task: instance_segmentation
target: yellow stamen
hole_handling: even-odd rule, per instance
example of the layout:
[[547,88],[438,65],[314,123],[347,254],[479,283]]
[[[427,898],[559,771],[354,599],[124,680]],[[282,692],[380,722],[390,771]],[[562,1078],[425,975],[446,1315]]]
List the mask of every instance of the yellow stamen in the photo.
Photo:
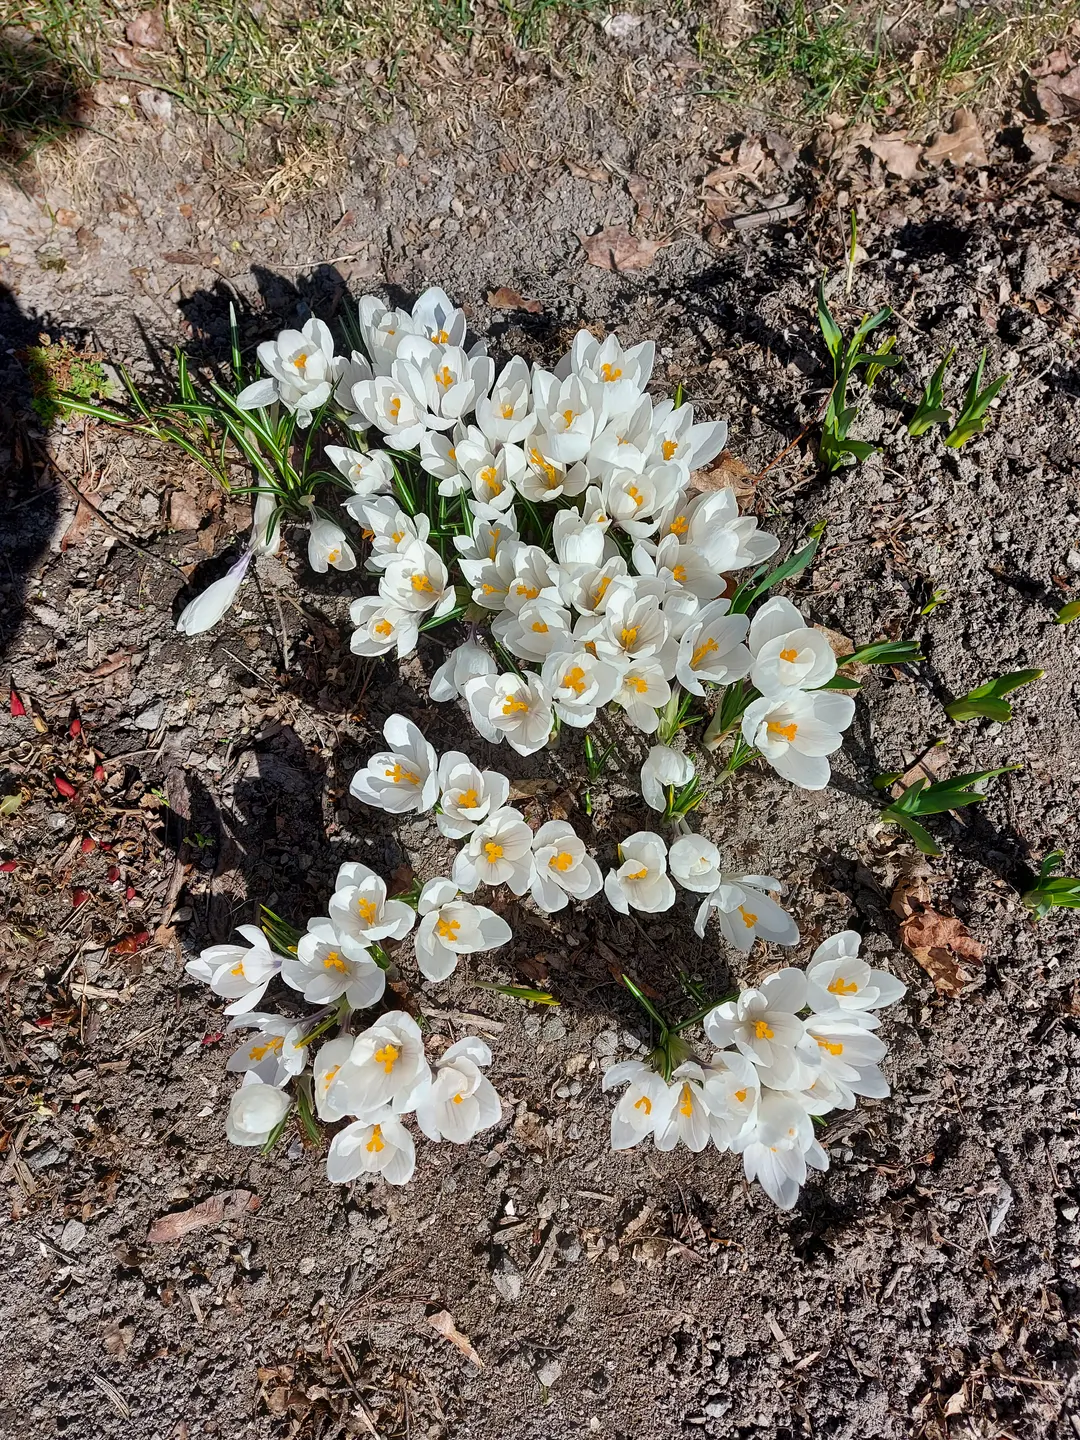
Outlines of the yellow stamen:
[[243,964],[242,962],[230,970],[231,975],[243,975],[244,971]]
[[364,922],[370,924],[376,919],[378,912],[378,906],[375,902],[365,897],[358,897],[356,904],[357,911],[361,918]]
[[329,564],[336,564],[341,557],[341,553],[340,548],[335,547],[327,552],[327,560]]
[[569,427],[576,418],[576,413],[571,407],[562,412],[562,417],[566,426]]
[[674,580],[680,584],[684,584],[686,580],[686,569],[681,563],[673,567],[672,574]]
[[611,576],[603,576],[593,593],[592,600],[593,609],[599,605],[603,599],[611,582]]
[[634,502],[636,508],[641,508],[644,502],[644,498],[635,485],[628,486],[627,494]]
[[392,768],[385,770],[385,777],[390,779],[395,783],[401,783],[420,784],[419,776],[403,767],[399,761],[395,761]]
[[685,534],[689,528],[689,519],[684,515],[678,515],[672,522],[669,528],[669,532],[678,536]]
[[536,448],[532,447],[529,453],[530,463],[536,468],[542,471],[550,488],[554,486],[559,482],[555,466],[546,460]]
[[718,646],[716,640],[710,637],[695,649],[691,658],[691,669],[696,669],[702,660],[709,654],[718,651]]
[[400,397],[395,396],[391,400],[388,409],[389,416],[392,422],[397,422],[402,402]]
[[279,1036],[268,1037],[264,1044],[254,1045],[249,1052],[250,1058],[260,1063],[269,1052],[277,1053],[282,1049],[283,1039]]
[[662,447],[662,452],[665,462],[670,461],[678,448],[678,443],[670,439],[663,442]]
[[734,1098],[740,1103],[744,1103],[746,1099],[747,1095],[746,1089],[741,1089],[734,1092]]
[[308,354],[303,352],[297,356],[293,362],[297,370],[304,372],[308,358]]
[[527,713],[530,707],[528,701],[509,696],[502,708],[502,712],[504,716],[509,716],[516,713]]
[[784,725],[771,721],[769,721],[766,728],[769,735],[778,736],[790,743],[794,741],[798,727],[795,722]]
[[623,648],[628,649],[634,645],[637,641],[638,635],[638,626],[622,627],[620,639]]
[[628,880],[640,880],[648,877],[648,866],[644,866],[638,871],[627,874],[624,878]]
[[605,362],[601,367],[601,377],[603,381],[610,383],[620,379],[623,373],[622,369]]
[[425,574],[414,574],[411,579],[412,588],[419,593],[434,593],[434,587],[429,577]]
[[580,666],[575,665],[564,674],[562,681],[562,687],[572,689],[577,696],[581,696],[586,686],[586,674]]
[[449,342],[450,338],[449,334],[445,328],[441,328],[431,336],[432,343],[439,344],[445,344]]
[[828,989],[829,993],[840,995],[849,995],[857,993],[859,987],[856,981],[846,981],[843,977],[838,976],[829,984]]
[[838,1056],[843,1052],[844,1047],[842,1043],[838,1042],[831,1042],[819,1037],[815,1037],[819,1047],[831,1055]]
[[389,1042],[375,1052],[374,1057],[375,1061],[383,1065],[384,1073],[390,1074],[400,1055],[400,1048]]
[[404,537],[404,531],[396,531],[391,534],[391,539],[394,544],[399,544]]
[[366,1148],[369,1153],[377,1153],[382,1151],[385,1147],[385,1143],[382,1136],[381,1126],[377,1124],[373,1128],[371,1138],[367,1143]]
[[794,647],[790,647],[783,650],[779,654],[779,658],[789,663],[795,662],[798,658],[798,652]]
[[737,908],[747,928],[753,928],[758,919],[757,915],[748,911],[741,905]]
[[362,538],[368,541],[374,540],[375,536],[375,531],[368,529],[362,529]]
[[455,940],[460,929],[461,922],[456,920],[449,920],[440,918],[436,925],[436,930],[441,939],[449,941]]
[[501,412],[502,418],[507,419],[513,418],[514,414],[514,406],[509,403],[504,403],[501,408]]
[[376,623],[373,628],[376,633],[385,638],[389,637],[393,632],[393,624],[384,618]]
[[336,1065],[327,1071],[323,1078],[322,1083],[324,1094],[327,1093],[333,1080],[341,1068],[340,1065]]
[[458,1104],[462,1103],[463,1095],[459,1093],[460,1094],[455,1094],[452,1098],[453,1104]]
[[455,377],[449,367],[444,364],[435,374],[436,383],[443,389],[449,388],[455,382]]
[[690,1118],[693,1113],[693,1098],[691,1089],[689,1084],[684,1084],[682,1090],[680,1109],[680,1113],[685,1117]]
[[461,793],[457,803],[460,808],[476,808],[479,804],[479,798],[476,788],[471,788]]
[[634,690],[639,694],[645,694],[648,690],[648,682],[643,678],[639,676],[635,676],[629,678],[629,683]]
[[502,857],[504,852],[502,845],[490,841],[485,843],[484,849],[487,860],[491,863],[493,863]]
[[534,621],[531,627],[532,631],[539,634],[549,632],[549,628],[546,623],[539,621]]
[[448,450],[448,458],[452,461],[456,461],[456,447],[452,446]]
[[515,588],[517,594],[530,600],[535,599],[539,596],[540,591],[538,587],[532,587],[523,582],[518,582]]
[[574,862],[574,856],[569,852],[558,852],[549,859],[549,867],[564,873],[571,868]]
[[644,1108],[644,1112],[646,1116],[651,1115],[652,1105],[651,1101],[647,1096],[643,1095],[635,1102],[634,1108],[639,1109]]
[[324,958],[324,968],[336,970],[340,973],[346,973],[347,967],[337,951],[330,951]]
[[770,1039],[774,1038],[774,1031],[765,1020],[757,1020],[755,1023],[755,1037],[758,1039]]

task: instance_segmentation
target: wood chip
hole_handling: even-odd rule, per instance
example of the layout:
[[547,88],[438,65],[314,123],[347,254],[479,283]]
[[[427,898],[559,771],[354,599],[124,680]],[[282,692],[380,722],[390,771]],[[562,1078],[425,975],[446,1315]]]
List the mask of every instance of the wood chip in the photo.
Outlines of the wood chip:
[[663,240],[656,241],[631,235],[625,226],[609,226],[593,235],[578,234],[589,264],[615,273],[645,269],[651,266],[659,252],[667,242]]
[[427,1317],[428,1324],[452,1344],[472,1363],[479,1369],[483,1369],[483,1362],[467,1337],[458,1329],[450,1312],[443,1310]]
[[246,1213],[259,1207],[260,1201],[249,1190],[237,1189],[212,1196],[188,1209],[159,1216],[150,1226],[147,1237],[150,1243],[171,1243],[195,1231],[216,1226],[224,1222],[239,1219]]
[[737,231],[746,231],[782,222],[800,216],[806,210],[806,200],[802,196],[793,202],[736,217],[730,222]]

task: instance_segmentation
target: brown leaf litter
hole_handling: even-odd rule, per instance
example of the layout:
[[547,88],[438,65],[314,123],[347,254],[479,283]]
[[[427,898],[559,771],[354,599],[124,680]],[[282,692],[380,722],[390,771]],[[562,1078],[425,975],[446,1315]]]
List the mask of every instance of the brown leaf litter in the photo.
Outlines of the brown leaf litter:
[[912,876],[898,882],[890,901],[890,909],[901,919],[900,937],[903,944],[930,977],[939,992],[952,998],[958,997],[974,978],[970,969],[982,965],[984,948],[957,918],[941,914],[933,905],[929,877]]
[[160,1216],[151,1223],[147,1237],[150,1243],[171,1243],[197,1230],[214,1227],[226,1221],[237,1220],[245,1214],[258,1208],[261,1202],[252,1192],[244,1189],[235,1189],[215,1195],[183,1211],[171,1212]]
[[657,255],[667,242],[663,240],[652,240],[631,235],[625,226],[609,226],[593,235],[578,234],[589,264],[615,273],[645,269],[652,265]]
[[957,108],[952,117],[949,131],[940,131],[932,143],[924,152],[924,158],[929,163],[937,165],[947,160],[956,168],[963,168],[967,166],[984,167],[989,163],[980,129],[973,112],[965,108]]
[[427,1317],[427,1323],[452,1344],[472,1363],[479,1369],[483,1369],[483,1362],[468,1337],[458,1329],[450,1312],[445,1309]]

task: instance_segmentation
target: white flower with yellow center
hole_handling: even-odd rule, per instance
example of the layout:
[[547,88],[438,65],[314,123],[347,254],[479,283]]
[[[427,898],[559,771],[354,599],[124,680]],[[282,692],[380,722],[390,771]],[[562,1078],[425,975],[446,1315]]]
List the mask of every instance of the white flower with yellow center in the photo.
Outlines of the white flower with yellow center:
[[331,520],[317,516],[310,522],[307,552],[309,564],[318,573],[326,573],[330,567],[340,571],[352,571],[356,566],[356,558],[344,530]]
[[340,1034],[335,1038],[322,1044],[314,1056],[313,1065],[312,1090],[317,1112],[321,1119],[328,1122],[339,1121],[353,1112],[348,1108],[348,1096],[346,1089],[339,1089],[335,1095],[335,1100],[342,1102],[346,1108],[342,1108],[330,1100],[330,1090],[335,1080],[349,1061],[353,1046],[353,1037],[349,1034]]
[[806,1004],[806,985],[804,971],[790,967],[771,974],[758,987],[743,989],[737,999],[722,1003],[704,1017],[704,1029],[711,1042],[722,1049],[734,1044],[740,1053],[769,1075],[769,1084],[780,1089],[797,1074],[800,1058],[814,1057],[817,1047],[807,1037],[804,1025],[797,1013]]
[[507,610],[495,617],[491,629],[495,639],[514,656],[531,662],[541,662],[553,651],[567,649],[571,644],[571,618],[569,612],[558,602],[537,599],[529,602],[517,612]]
[[622,841],[618,848],[620,866],[608,872],[604,885],[605,894],[612,907],[624,915],[632,909],[653,913],[669,910],[675,901],[675,889],[667,873],[667,847],[662,838],[653,832],[641,830]]
[[231,1143],[241,1146],[264,1145],[278,1125],[285,1117],[291,1106],[290,1097],[281,1089],[259,1080],[253,1071],[245,1074],[241,1087],[231,1096],[226,1123],[226,1134]]
[[365,767],[354,774],[349,792],[364,803],[398,814],[414,810],[422,812],[432,809],[438,797],[437,757],[435,751],[415,725],[404,716],[397,714],[388,717],[382,734],[392,749],[373,755]]
[[383,1014],[369,1027],[355,1037],[349,1056],[327,1088],[327,1101],[344,1111],[366,1121],[387,1106],[396,1115],[412,1109],[414,1092],[429,1079],[430,1072],[425,1057],[422,1035],[415,1021],[405,1011],[391,1011]]
[[531,895],[538,907],[546,913],[553,913],[566,907],[568,900],[583,901],[600,892],[603,882],[599,867],[568,822],[553,820],[542,825],[533,838],[534,873],[531,886]]
[[[603,426],[591,445],[587,459],[590,476],[604,481],[618,471],[630,471],[640,474],[650,461],[653,448],[652,419],[652,403],[648,396],[643,396],[624,412],[606,415]],[[606,383],[603,388],[606,395],[610,392]]]
[[327,1178],[331,1184],[345,1184],[362,1177],[382,1177],[388,1184],[403,1185],[411,1179],[415,1169],[415,1144],[410,1133],[388,1107],[369,1119],[353,1122],[334,1135],[327,1156]]
[[493,812],[506,805],[509,793],[509,779],[498,772],[478,769],[463,753],[452,751],[444,754],[439,763],[440,809],[436,819],[440,831],[449,838],[462,839],[469,835]]
[[477,1134],[497,1124],[502,1117],[502,1108],[497,1093],[481,1069],[491,1064],[490,1048],[478,1037],[465,1037],[449,1046],[436,1063],[432,1080],[418,1092],[415,1098],[416,1120],[421,1131],[432,1141],[446,1140],[456,1144],[466,1144]]
[[798,944],[799,931],[792,917],[766,892],[770,890],[780,893],[783,887],[773,877],[753,875],[722,875],[720,884],[702,903],[697,913],[694,928],[699,937],[703,937],[708,916],[713,909],[717,911],[721,932],[726,941],[744,953],[748,953],[757,938],[784,945]]
[[[602,524],[588,518],[574,509],[564,509],[557,512],[554,518],[552,533],[552,543],[560,565],[563,569],[560,579],[560,587],[565,591],[564,580],[569,580],[584,569],[595,571],[604,564],[608,546],[606,533],[609,523],[606,518]],[[627,574],[626,562],[619,556],[621,567],[618,573]]]
[[481,396],[478,400],[475,409],[477,425],[492,446],[524,443],[536,426],[536,417],[532,410],[532,389],[530,368],[522,357],[514,356],[496,378],[490,394]]
[[857,932],[846,930],[831,936],[817,947],[807,967],[807,1002],[815,1012],[837,1011],[850,1018],[855,1018],[869,1011],[891,1005],[903,997],[907,988],[900,980],[886,971],[873,969],[859,957],[861,938]]
[[531,884],[533,872],[532,844],[533,832],[518,810],[506,805],[493,811],[474,828],[455,859],[452,874],[454,882],[462,891],[472,894],[482,883],[493,887],[505,884],[517,895],[523,895]]
[[390,457],[385,450],[364,451],[343,447],[327,445],[325,452],[330,462],[349,483],[355,496],[363,499],[390,493],[394,478],[394,468]]
[[445,661],[434,672],[429,687],[429,697],[436,702],[443,703],[460,697],[468,680],[478,676],[494,674],[496,670],[495,661],[486,650],[474,641],[467,641],[451,650]]
[[726,487],[719,491],[705,492],[689,499],[684,495],[677,496],[662,513],[658,530],[658,540],[671,536],[698,549],[718,574],[725,574],[762,563],[779,549],[779,538],[757,529],[757,519],[751,515],[740,517],[737,498],[733,489]]
[[554,713],[551,694],[538,676],[531,673],[523,676],[508,674],[496,676],[481,676],[467,682],[464,691],[473,724],[483,738],[497,744],[505,739],[516,752],[522,755],[535,753],[546,745],[551,734]]
[[701,1065],[691,1061],[681,1065],[672,1072],[672,1084],[668,1087],[669,1103],[666,1122],[656,1128],[655,1147],[661,1151],[672,1151],[680,1142],[696,1154],[704,1149],[713,1136],[714,1124],[704,1084],[705,1073]]
[[603,505],[613,524],[637,540],[645,539],[657,528],[661,512],[680,488],[680,475],[677,467],[660,464],[652,466],[641,472],[624,469],[612,470],[604,479],[600,488]]
[[610,334],[601,341],[584,328],[575,335],[569,358],[569,370],[578,375],[586,376],[599,386],[603,401],[603,413],[609,416],[618,416],[633,410],[641,400],[651,377],[655,358],[655,342],[645,341],[624,349],[616,335]]
[[825,635],[807,626],[804,618],[793,604],[782,597],[772,597],[759,608],[750,626],[748,644],[754,658],[750,678],[762,695],[775,696],[792,689],[814,690],[823,685],[835,675],[837,667],[836,657]]
[[646,735],[655,733],[659,723],[658,710],[666,706],[671,697],[671,689],[659,662],[650,659],[640,660],[634,659],[627,664],[613,701],[623,707],[628,722]]
[[229,1072],[252,1073],[262,1082],[280,1087],[305,1069],[308,1058],[307,1047],[301,1043],[307,1027],[291,1019],[271,1014],[252,1013],[235,1017],[227,1027],[229,1031],[240,1028],[252,1028],[255,1032],[229,1058],[225,1067]]
[[387,602],[415,612],[432,612],[433,618],[439,618],[449,613],[456,603],[456,595],[445,564],[436,550],[425,542],[416,541],[397,554],[385,568],[379,584],[379,595]]
[[686,834],[674,841],[669,849],[668,860],[670,873],[675,882],[691,892],[713,894],[721,882],[721,856],[718,847],[705,837],[695,834]]
[[543,449],[545,437],[533,435],[523,443],[518,452],[523,457],[516,486],[521,494],[534,503],[554,502],[564,496],[575,497],[583,493],[588,485],[588,471],[583,461],[565,462],[554,458]]
[[[494,376],[493,362],[484,355],[471,356],[459,347],[434,344],[417,336],[403,338],[391,372],[391,383],[399,388],[412,403],[413,411],[425,430],[448,430],[474,410],[477,399],[490,390]],[[354,398],[358,401],[365,388],[363,384],[354,388]],[[416,448],[420,438],[419,432],[409,446],[396,448]]]
[[558,565],[540,546],[521,544],[509,552],[513,560],[513,576],[507,589],[505,607],[513,612],[518,612],[531,601],[542,599],[559,602],[558,577]]
[[426,542],[430,529],[429,519],[422,511],[414,517],[407,515],[394,496],[360,497],[356,496],[344,501],[345,507],[363,527],[364,538],[370,542],[371,552],[367,561],[367,569],[373,571],[382,570],[395,558],[417,542]]
[[360,862],[348,862],[339,869],[335,889],[328,906],[331,920],[338,935],[354,937],[360,944],[369,945],[386,939],[401,940],[411,931],[416,918],[414,909],[404,901],[387,898],[387,886],[382,877]]
[[464,311],[454,305],[444,290],[439,287],[428,287],[414,303],[411,314],[413,332],[437,347],[461,347],[465,345],[467,325]]
[[603,399],[596,384],[579,376],[571,375],[560,381],[550,372],[537,368],[533,373],[533,402],[538,425],[531,438],[540,454],[567,465],[585,458],[602,416]]
[[477,427],[470,426],[467,435],[456,443],[456,459],[472,498],[473,515],[495,523],[513,505],[517,488],[526,468],[520,450],[513,446],[492,449]]
[[405,337],[414,333],[413,319],[407,311],[387,307],[375,296],[364,296],[358,302],[358,317],[361,333],[376,376],[388,377],[397,354],[398,347]]
[[780,775],[802,788],[819,791],[829,783],[831,771],[827,756],[839,749],[843,741],[842,732],[851,724],[855,709],[854,700],[848,696],[827,691],[809,692],[789,690],[753,701],[747,708],[742,718],[742,734],[747,743],[753,745]]
[[383,655],[394,649],[400,659],[409,655],[416,649],[419,633],[419,614],[386,601],[379,595],[362,597],[352,602],[349,616],[356,627],[350,639],[350,648],[354,654],[370,658]]
[[679,791],[694,779],[695,768],[691,757],[663,744],[651,747],[641,769],[640,780],[642,795],[647,805],[656,811],[664,812],[667,807],[669,795]]
[[640,542],[634,547],[633,560],[639,574],[660,577],[669,591],[686,590],[702,603],[713,601],[722,595],[726,587],[725,579],[698,547],[680,542],[675,536],[669,535],[653,546],[651,542]]
[[616,1151],[631,1148],[659,1128],[667,1125],[674,1097],[661,1076],[649,1066],[639,1061],[624,1061],[611,1066],[604,1074],[601,1088],[605,1092],[620,1084],[628,1086],[614,1108],[611,1121],[611,1148]]
[[353,1009],[365,1009],[377,1003],[384,993],[385,979],[383,971],[372,959],[366,944],[352,935],[339,933],[330,917],[316,917],[309,920],[307,932],[298,940],[296,957],[286,957],[282,967],[282,979],[311,1003],[328,1004],[344,996]]
[[541,669],[541,679],[553,702],[555,712],[564,723],[582,729],[591,724],[599,710],[613,699],[619,688],[624,662],[611,657],[594,655],[590,649],[576,642],[573,647],[556,651],[548,656]]
[[754,1063],[736,1050],[728,1049],[714,1056],[704,1073],[703,1091],[712,1119],[712,1139],[717,1148],[723,1151],[754,1122],[761,1090],[761,1078]]
[[[629,578],[626,559],[616,554],[599,565],[564,561],[559,582],[563,601],[583,616],[597,616],[604,614],[612,585],[617,581]],[[560,512],[556,519],[556,530],[562,516],[573,512]]]
[[756,1180],[780,1209],[791,1209],[797,1201],[801,1185],[805,1182],[808,1165],[823,1171],[828,1168],[828,1155],[815,1139],[812,1119],[798,1101],[785,1094],[766,1090],[762,1091],[754,1122],[731,1141],[731,1149],[742,1155],[745,1175],[748,1181]]
[[491,543],[491,554],[479,557],[461,556],[458,562],[461,572],[472,589],[472,600],[487,610],[498,612],[505,610],[511,587],[517,582],[516,569],[516,555],[519,550],[525,548],[516,538],[501,545]]
[[671,639],[670,624],[656,593],[640,593],[640,588],[628,577],[611,583],[604,610],[598,623],[581,625],[576,638],[594,641],[598,655],[629,665],[640,660],[655,659],[668,677],[673,670],[677,647]]
[[474,523],[471,534],[453,536],[453,541],[463,572],[471,585],[476,583],[473,572],[466,570],[466,566],[478,567],[494,562],[501,551],[512,550],[520,543],[515,515],[512,509],[490,519],[480,519]]
[[454,881],[437,877],[424,885],[418,902],[419,924],[414,941],[418,969],[430,981],[444,981],[456,968],[460,956],[487,951],[501,947],[513,937],[510,926],[490,909],[463,900]]
[[465,438],[471,428],[459,422],[451,433],[428,431],[421,438],[419,446],[420,465],[425,471],[439,480],[438,493],[447,498],[461,493],[465,485],[465,479],[458,459],[458,446]]
[[[405,451],[417,448],[428,426],[428,416],[422,383],[420,398],[416,398],[402,377],[400,364],[395,360],[393,376],[376,374],[372,380],[362,380],[352,387],[352,400],[356,411],[368,425],[377,427],[393,449]],[[405,374],[412,378],[412,369],[406,369]]]
[[267,937],[258,926],[245,924],[236,927],[238,933],[247,941],[247,945],[223,944],[207,947],[195,958],[186,963],[185,971],[210,986],[214,993],[232,1001],[225,1009],[226,1014],[243,1014],[254,1010],[273,977],[281,970],[285,958],[273,950]]
[[749,622],[746,615],[729,615],[730,604],[726,599],[718,599],[703,607],[684,631],[679,643],[675,673],[678,680],[689,693],[699,696],[705,695],[704,683],[726,685],[749,674],[753,658],[743,642],[748,632]]
[[678,465],[683,484],[688,483],[690,471],[704,467],[723,450],[727,437],[727,423],[722,421],[694,423],[693,406],[688,402],[676,407],[672,398],[656,404],[652,413],[653,462]]
[[866,1012],[845,1015],[834,1012],[826,1014],[811,1014],[804,1022],[807,1035],[817,1046],[817,1059],[820,1075],[812,1079],[812,1085],[831,1095],[832,1105],[837,1108],[853,1109],[858,1095],[884,1099],[889,1093],[889,1086],[878,1065],[888,1051],[885,1043],[867,1027],[866,1020],[876,1023]]
[[260,362],[270,376],[244,388],[234,402],[241,411],[263,408],[277,401],[296,416],[297,426],[307,429],[314,413],[332,397],[337,375],[333,338],[327,326],[320,320],[311,318],[300,331],[288,329],[280,332],[274,341],[261,342],[257,351]]

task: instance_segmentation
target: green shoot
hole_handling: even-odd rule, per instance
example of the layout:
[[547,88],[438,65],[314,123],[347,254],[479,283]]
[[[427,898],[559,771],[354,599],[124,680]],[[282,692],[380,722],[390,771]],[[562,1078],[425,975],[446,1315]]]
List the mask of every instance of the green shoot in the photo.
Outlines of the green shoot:
[[1076,600],[1066,604],[1057,614],[1056,619],[1056,623],[1060,625],[1066,625],[1079,618],[1080,618],[1080,600]]
[[[897,362],[882,358],[871,360],[867,367],[865,377],[865,383],[867,391],[871,390],[880,374],[892,364]],[[888,357],[894,349],[896,342],[896,336],[892,335],[884,343],[878,353],[878,357]]]
[[978,783],[1022,767],[1014,765],[991,770],[964,774],[946,780],[932,783],[920,778],[907,787],[899,798],[881,811],[881,818],[886,823],[899,825],[908,832],[922,854],[938,857],[943,852],[929,833],[915,817],[945,813],[983,802],[987,796],[974,788]]
[[773,588],[800,573],[811,563],[818,549],[827,522],[823,520],[816,523],[811,529],[809,543],[797,551],[773,571],[766,573],[765,567],[761,567],[745,582],[740,585],[732,598],[730,613],[735,614],[746,613],[754,602]]
[[263,904],[260,908],[263,916],[261,928],[273,947],[280,952],[294,954],[302,933]]
[[932,375],[925,388],[918,405],[907,426],[908,432],[913,437],[921,436],[934,425],[950,423],[951,418],[950,411],[944,407],[943,383],[947,368],[956,350],[950,349]]
[[1010,378],[1007,373],[999,377],[984,389],[981,388],[986,357],[986,351],[984,347],[977,366],[969,382],[962,412],[944,441],[948,448],[958,448],[975,435],[981,433],[985,427],[987,413],[992,402]]
[[896,665],[919,662],[925,658],[915,642],[902,642],[883,641],[872,643],[838,658],[838,673],[818,688],[822,690],[856,691],[862,688],[861,683],[846,673],[847,668],[853,664],[872,665]]
[[947,589],[943,588],[935,588],[931,595],[930,601],[923,607],[919,611],[920,616],[926,616],[930,614],[940,605],[946,602],[949,598]]
[[873,315],[864,317],[850,340],[846,342],[829,309],[822,276],[817,288],[817,319],[833,362],[834,382],[823,419],[819,454],[829,474],[846,464],[863,461],[873,453],[876,447],[868,443],[849,439],[849,431],[858,414],[858,407],[848,404],[847,388],[852,377],[860,366],[875,366],[874,377],[882,370],[900,364],[900,357],[891,352],[893,346],[886,344],[876,352],[864,352],[863,345],[870,333],[888,320],[892,314],[890,307],[884,307]]
[[508,985],[502,985],[489,982],[474,981],[474,988],[500,994],[525,1002],[557,1007],[561,1002],[548,992],[533,988]]
[[1003,724],[1011,720],[1013,713],[1012,706],[1004,697],[1013,691],[1036,681],[1043,676],[1042,669],[1026,669],[1017,672],[1013,672],[975,688],[945,706],[946,714],[953,720],[958,722],[978,718],[986,718]]
[[847,259],[845,286],[845,298],[850,298],[853,281],[858,244],[857,212],[852,208],[850,215],[850,236]]
[[617,743],[613,741],[601,750],[597,745],[590,733],[584,735],[584,753],[586,764],[588,783],[584,796],[585,811],[590,817],[593,812],[592,786],[606,770]]
[[1059,869],[1064,859],[1064,853],[1060,850],[1053,850],[1043,860],[1033,888],[1021,895],[1022,903],[1030,910],[1035,921],[1042,919],[1054,908],[1080,908],[1080,877],[1064,876],[1052,879],[1053,872]]

